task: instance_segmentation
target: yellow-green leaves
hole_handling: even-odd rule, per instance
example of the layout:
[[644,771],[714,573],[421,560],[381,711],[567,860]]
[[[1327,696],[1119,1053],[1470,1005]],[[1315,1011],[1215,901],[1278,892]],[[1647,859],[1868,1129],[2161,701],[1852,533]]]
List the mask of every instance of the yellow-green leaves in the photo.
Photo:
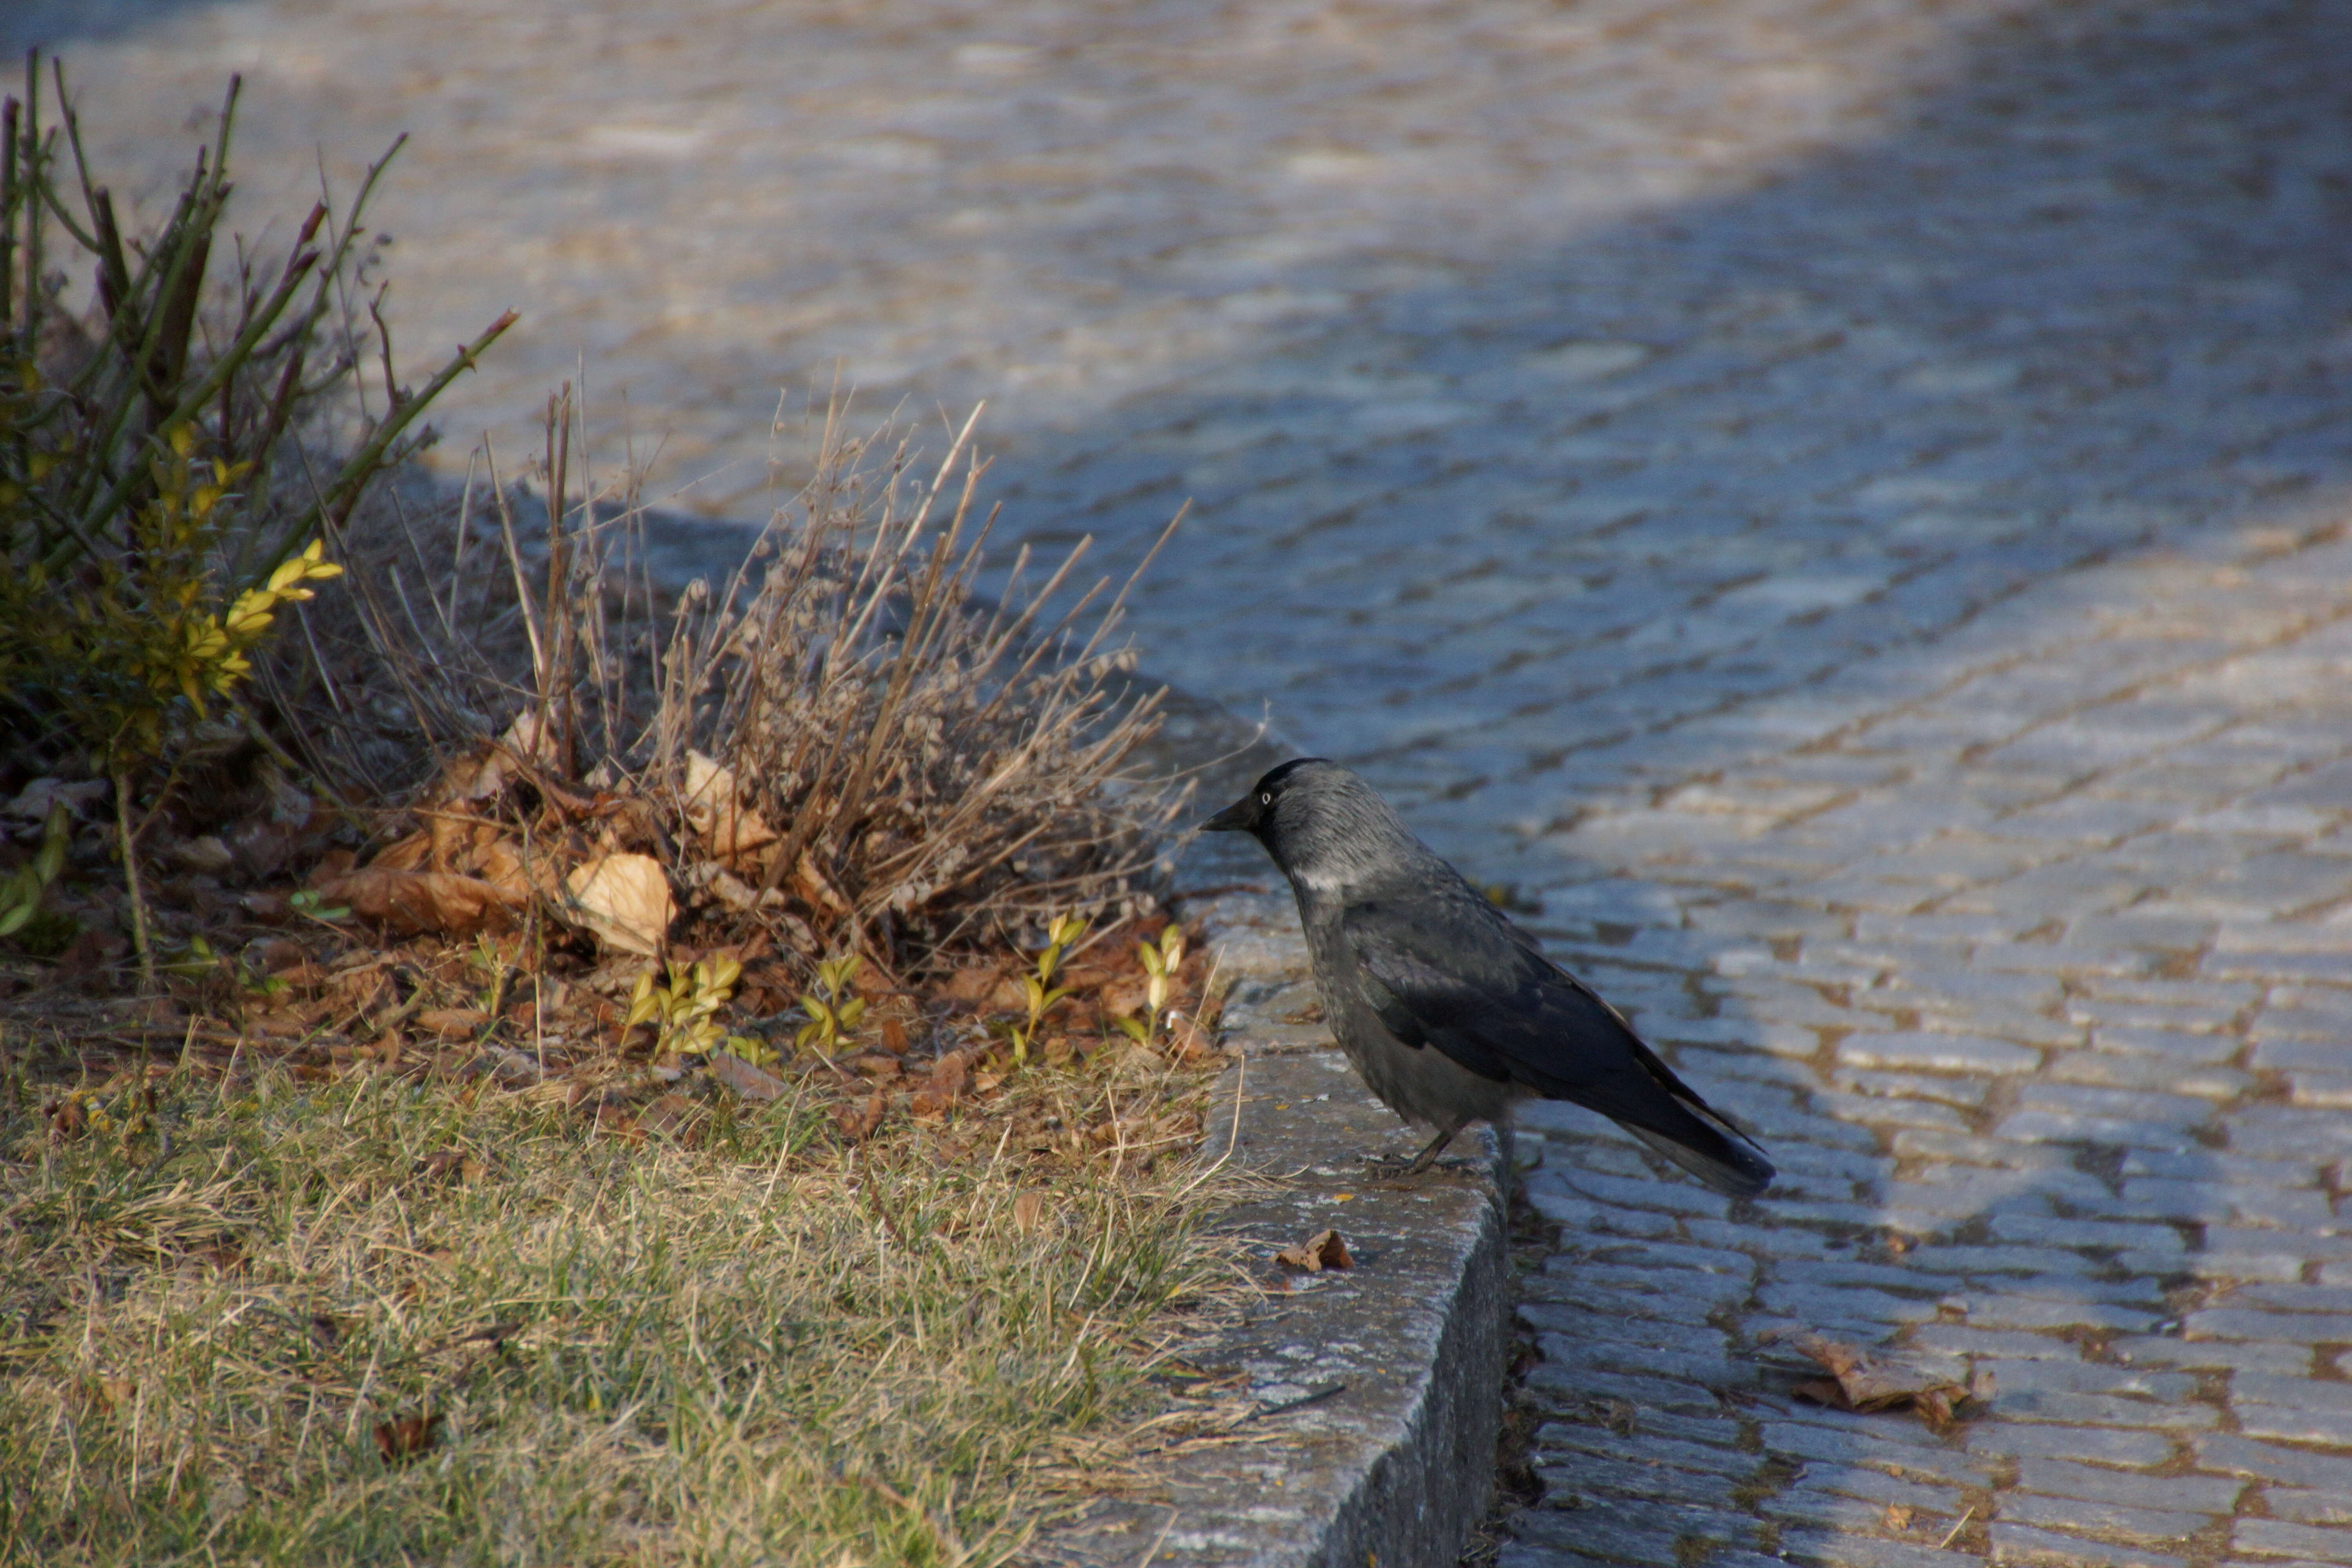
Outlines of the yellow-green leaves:
[[709,1052],[723,1046],[737,1050],[736,1044],[715,1016],[731,996],[741,973],[741,963],[724,955],[697,962],[690,967],[671,963],[667,967],[667,985],[656,984],[654,969],[648,968],[635,984],[624,1028],[651,1024],[657,1033],[656,1055],[665,1056]]
[[852,1035],[866,1013],[866,1003],[851,992],[861,961],[854,954],[846,954],[818,963],[816,989],[801,996],[801,1005],[810,1020],[796,1032],[794,1042],[796,1049],[814,1045],[823,1054],[833,1055],[845,1039]]
[[1184,959],[1185,939],[1181,926],[1172,922],[1164,928],[1158,941],[1138,943],[1137,956],[1147,975],[1147,1011],[1143,1018],[1128,1017],[1118,1019],[1118,1026],[1139,1044],[1148,1044],[1168,1002],[1173,980]]
[[1026,1021],[1011,1031],[1014,1066],[1025,1065],[1031,1045],[1047,1011],[1070,994],[1068,988],[1051,985],[1067,950],[1084,938],[1090,923],[1074,913],[1055,917],[1048,925],[1048,945],[1038,954],[1033,973],[1023,978],[1027,1008]]

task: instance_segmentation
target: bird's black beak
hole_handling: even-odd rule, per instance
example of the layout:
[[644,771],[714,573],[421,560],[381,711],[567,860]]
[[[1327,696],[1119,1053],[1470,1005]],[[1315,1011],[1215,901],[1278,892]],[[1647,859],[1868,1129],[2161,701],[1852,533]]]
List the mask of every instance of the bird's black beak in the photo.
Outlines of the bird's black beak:
[[1210,818],[1201,825],[1201,831],[1254,831],[1261,819],[1257,795],[1254,791]]

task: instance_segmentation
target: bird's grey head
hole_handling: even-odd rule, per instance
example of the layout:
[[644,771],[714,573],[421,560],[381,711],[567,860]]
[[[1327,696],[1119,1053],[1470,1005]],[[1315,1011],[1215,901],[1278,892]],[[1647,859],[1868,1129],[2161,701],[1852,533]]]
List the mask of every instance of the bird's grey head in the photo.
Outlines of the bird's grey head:
[[1267,772],[1244,797],[1202,825],[1204,831],[1248,831],[1263,844],[1280,869],[1296,883],[1321,893],[1362,887],[1414,870],[1430,855],[1385,801],[1354,773],[1323,758],[1300,758]]

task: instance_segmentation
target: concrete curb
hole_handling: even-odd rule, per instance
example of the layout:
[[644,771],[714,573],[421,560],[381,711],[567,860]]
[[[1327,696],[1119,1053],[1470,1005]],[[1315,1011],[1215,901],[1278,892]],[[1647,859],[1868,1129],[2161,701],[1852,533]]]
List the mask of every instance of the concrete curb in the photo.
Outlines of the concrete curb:
[[[1231,1157],[1267,1183],[1266,1194],[1220,1216],[1219,1226],[1248,1238],[1255,1259],[1328,1226],[1340,1229],[1357,1262],[1349,1271],[1296,1276],[1295,1289],[1198,1357],[1203,1365],[1244,1371],[1271,1441],[1221,1445],[1176,1458],[1160,1500],[1102,1502],[1039,1543],[1024,1561],[1062,1566],[1185,1564],[1199,1568],[1433,1568],[1454,1563],[1489,1497],[1500,1411],[1509,1302],[1502,1157],[1490,1134],[1466,1157],[1412,1184],[1377,1181],[1365,1157],[1410,1155],[1421,1140],[1369,1095],[1320,1026],[1303,1023],[1315,996],[1288,894],[1226,889],[1184,900],[1185,912],[1202,921],[1229,991],[1226,1038],[1242,1058],[1223,1076],[1205,1160]],[[1238,868],[1230,856],[1196,854],[1191,885]],[[1251,880],[1280,885],[1261,865]]]

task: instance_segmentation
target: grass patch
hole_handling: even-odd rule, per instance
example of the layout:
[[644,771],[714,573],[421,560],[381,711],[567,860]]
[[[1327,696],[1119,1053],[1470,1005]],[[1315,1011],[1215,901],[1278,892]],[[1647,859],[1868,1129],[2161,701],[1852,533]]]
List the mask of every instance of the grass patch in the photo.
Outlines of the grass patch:
[[[897,1126],[845,1152],[814,1104],[716,1105],[697,1142],[611,1139],[555,1100],[364,1073],[304,1085],[280,1068],[215,1080],[189,1068],[120,1075],[107,1089],[37,1098],[13,1065],[0,1180],[0,1561],[15,1563],[730,1563],[964,1564],[1004,1562],[1073,1489],[1101,1490],[1136,1451],[1189,1430],[1152,1377],[1235,1284],[1222,1247],[1195,1229],[1211,1195],[1180,1175],[1144,1175],[1115,1153],[1045,1156],[1013,1137],[1018,1119]],[[1032,1097],[1118,1095],[1117,1082],[1037,1071],[1024,1079]]]

